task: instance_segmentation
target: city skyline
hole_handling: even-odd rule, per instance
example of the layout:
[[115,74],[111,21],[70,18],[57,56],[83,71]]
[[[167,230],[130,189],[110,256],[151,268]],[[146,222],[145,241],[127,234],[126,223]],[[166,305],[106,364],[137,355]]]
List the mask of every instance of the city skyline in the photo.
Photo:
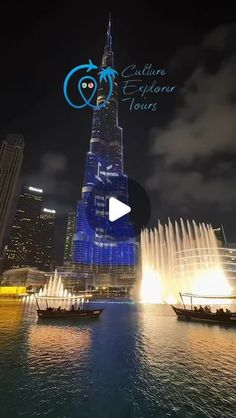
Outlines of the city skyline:
[[[214,10],[207,6],[200,22],[200,11],[187,7],[182,17],[183,5],[173,6],[171,10],[162,5],[160,9],[160,17],[151,18],[153,24],[145,24],[145,15],[151,12],[147,3],[143,11],[137,6],[135,16],[129,12],[125,15],[117,8],[111,7],[115,37],[114,46],[118,71],[133,63],[141,67],[150,62],[168,69],[171,80],[177,87],[177,93],[170,100],[162,97],[159,112],[130,112],[124,104],[120,104],[120,115],[125,134],[125,165],[128,175],[144,185],[151,198],[154,216],[165,220],[169,216],[173,219],[183,217],[210,222],[214,225],[223,224],[229,241],[236,241],[234,213],[234,149],[230,133],[225,129],[231,122],[230,116],[222,120],[222,128],[217,127],[220,137],[215,141],[210,129],[205,136],[200,134],[200,151],[194,147],[194,135],[186,121],[188,117],[187,107],[181,105],[181,101],[188,101],[190,111],[198,122],[198,110],[191,104],[206,93],[206,108],[202,109],[201,123],[207,120],[213,128],[209,113],[212,102],[212,91],[203,92],[202,88],[207,77],[211,78],[213,87],[221,79],[226,71],[228,75],[228,83],[217,99],[221,102],[223,113],[228,105],[229,87],[233,93],[235,85],[231,78],[234,35],[233,18],[227,10],[217,14],[218,5]],[[85,15],[77,18],[81,24],[73,25],[73,16],[60,5],[56,11],[49,8],[36,17],[38,24],[33,30],[33,18],[32,14],[27,27],[13,26],[13,31],[22,33],[23,40],[19,39],[19,53],[15,48],[8,31],[9,47],[15,59],[18,55],[25,58],[22,69],[16,73],[9,69],[11,58],[5,60],[7,68],[1,69],[8,89],[3,91],[4,109],[1,126],[2,137],[8,132],[22,132],[26,138],[25,156],[22,173],[24,182],[43,188],[48,197],[47,206],[56,207],[58,215],[57,236],[57,258],[60,263],[63,257],[66,216],[79,198],[84,168],[84,156],[87,151],[87,140],[90,129],[91,111],[72,111],[65,103],[60,87],[66,74],[71,67],[92,57],[99,62],[99,52],[103,46],[103,33],[110,7],[103,6],[96,16]],[[24,36],[33,33],[37,48],[41,48],[42,68],[37,70],[34,64],[39,58],[29,39],[24,45]],[[175,126],[179,108],[181,125],[187,137],[180,137],[180,132],[171,130],[171,126]],[[59,31],[61,21],[66,12],[71,19],[66,31]],[[51,34],[50,43],[46,42],[49,33],[48,18],[52,19],[56,35]],[[179,25],[190,16],[194,24],[184,26],[183,32],[179,31]],[[191,83],[199,86],[196,96],[192,96]],[[19,95],[15,96],[16,87],[20,85],[24,86]],[[30,67],[30,78],[27,68],[30,55],[33,63]],[[61,43],[68,46],[61,51],[59,47]],[[53,54],[53,60],[47,60],[49,52]],[[15,88],[9,88],[10,81]],[[178,148],[185,151],[178,154]],[[157,49],[159,53],[158,62],[156,55]],[[168,33],[168,39],[162,35]],[[19,99],[22,103],[19,111]]]

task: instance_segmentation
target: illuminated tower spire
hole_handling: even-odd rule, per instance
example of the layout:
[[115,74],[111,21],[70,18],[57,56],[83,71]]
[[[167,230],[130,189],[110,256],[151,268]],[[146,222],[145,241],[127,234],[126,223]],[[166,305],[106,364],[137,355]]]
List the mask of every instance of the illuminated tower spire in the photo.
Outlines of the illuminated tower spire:
[[109,19],[107,29],[106,37],[106,41],[104,49],[104,53],[102,59],[102,67],[106,67],[108,66],[113,67],[113,57],[112,44],[111,25],[111,13],[109,13]]
[[109,13],[109,19],[107,29],[107,40],[106,44],[107,50],[111,51],[112,47],[112,43],[111,28],[111,13]]

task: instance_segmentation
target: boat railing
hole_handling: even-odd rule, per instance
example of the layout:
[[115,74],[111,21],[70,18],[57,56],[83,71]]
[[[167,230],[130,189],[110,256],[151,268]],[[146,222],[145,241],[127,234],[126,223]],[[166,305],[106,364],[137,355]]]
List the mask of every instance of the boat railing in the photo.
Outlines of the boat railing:
[[[37,306],[38,310],[41,310],[39,303],[41,301],[45,301],[47,310],[49,308],[48,301],[55,301],[68,302],[72,302],[76,303],[83,308],[85,303],[88,303],[92,296],[93,295],[87,294],[83,295],[79,295],[75,296],[76,295],[68,296],[64,296],[66,297],[60,296],[55,296],[39,295],[35,295],[35,299]],[[85,302],[85,298],[86,296],[87,300]]]
[[179,292],[180,297],[185,310],[186,310],[186,306],[184,302],[184,297],[188,297],[190,300],[191,311],[192,309],[193,311],[193,299],[203,299],[226,300],[236,300],[236,295],[221,295],[223,296],[217,295],[201,295],[190,293],[183,293]]

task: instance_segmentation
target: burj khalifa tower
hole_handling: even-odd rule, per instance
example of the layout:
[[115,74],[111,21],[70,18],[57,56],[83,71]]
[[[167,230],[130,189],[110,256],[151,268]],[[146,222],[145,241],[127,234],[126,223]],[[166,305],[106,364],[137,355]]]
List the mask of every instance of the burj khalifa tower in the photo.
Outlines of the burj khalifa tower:
[[[76,228],[73,246],[73,263],[83,266],[84,270],[89,269],[98,272],[116,273],[117,270],[130,271],[136,264],[136,249],[133,226],[127,214],[113,223],[109,221],[108,212],[108,199],[112,196],[128,204],[128,176],[124,173],[123,162],[123,132],[118,121],[118,86],[114,77],[112,96],[103,108],[93,110],[92,130],[89,151],[87,152],[81,202],[77,207]],[[114,69],[111,29],[111,19],[109,19],[106,37],[106,41],[100,70],[110,67]],[[104,103],[107,96],[107,85],[104,80],[99,83],[97,93],[97,105]]]

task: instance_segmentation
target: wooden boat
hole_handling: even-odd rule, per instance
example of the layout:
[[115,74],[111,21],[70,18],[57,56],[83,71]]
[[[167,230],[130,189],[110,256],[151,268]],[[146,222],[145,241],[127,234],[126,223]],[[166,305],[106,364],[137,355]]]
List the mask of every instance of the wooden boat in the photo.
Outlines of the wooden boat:
[[[37,311],[38,317],[44,319],[44,318],[59,319],[72,319],[74,320],[94,318],[98,318],[102,312],[104,308],[96,308],[91,309],[89,306],[89,302],[80,303],[80,298],[72,296],[59,298],[54,296],[40,296],[36,297]],[[70,309],[65,309],[60,306],[57,308],[49,306],[48,301],[51,301],[50,304],[56,302],[58,307],[58,302],[61,301],[61,303],[65,302],[70,302],[70,301],[74,303]],[[46,301],[46,308],[42,309],[39,304],[39,301]],[[75,309],[75,301],[78,307]],[[84,308],[87,304],[88,308]]]
[[95,318],[99,317],[103,310],[102,308],[98,309],[83,309],[71,310],[61,309],[59,310],[51,308],[46,308],[48,309],[37,309],[37,313],[39,318],[43,318],[70,319],[75,319],[75,320],[87,318]]
[[[232,312],[229,310],[225,310],[222,308],[218,309],[214,312],[212,312],[210,307],[202,308],[193,307],[192,301],[196,298],[204,299],[236,299],[236,296],[205,296],[189,294],[183,294],[179,293],[183,304],[183,308],[181,308],[171,305],[178,318],[182,320],[193,321],[205,322],[220,323],[227,324],[236,326],[236,312]],[[183,300],[183,297],[189,297],[191,301],[190,309],[186,308],[186,306]]]

